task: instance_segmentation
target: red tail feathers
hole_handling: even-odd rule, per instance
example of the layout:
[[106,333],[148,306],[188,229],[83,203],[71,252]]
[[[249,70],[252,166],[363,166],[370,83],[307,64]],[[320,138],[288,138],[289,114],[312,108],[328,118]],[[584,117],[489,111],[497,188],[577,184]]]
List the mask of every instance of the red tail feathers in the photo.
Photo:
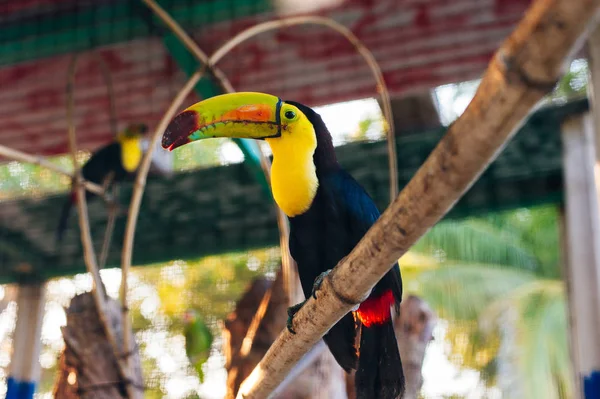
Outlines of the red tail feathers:
[[378,295],[373,295],[363,302],[355,313],[362,324],[358,366],[355,377],[356,399],[396,399],[403,396],[405,381],[393,324],[391,319],[392,315],[391,307],[395,302],[393,290],[389,289]]
[[378,324],[383,324],[391,318],[391,306],[395,303],[395,299],[392,290],[386,290],[379,296],[367,298],[360,306],[356,313],[356,315],[363,325],[367,327]]

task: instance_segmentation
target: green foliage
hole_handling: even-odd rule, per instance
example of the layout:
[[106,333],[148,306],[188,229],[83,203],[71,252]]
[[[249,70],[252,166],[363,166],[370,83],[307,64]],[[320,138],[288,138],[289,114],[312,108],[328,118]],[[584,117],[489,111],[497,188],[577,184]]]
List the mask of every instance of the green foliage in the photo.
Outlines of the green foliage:
[[209,358],[211,346],[213,342],[213,335],[209,328],[196,311],[187,311],[186,314],[192,319],[187,321],[184,330],[184,334],[186,342],[186,354],[191,365],[193,366],[197,373],[201,383],[204,383],[204,373],[203,366]]
[[530,272],[493,265],[475,264],[455,264],[440,267],[439,269],[425,272],[419,277],[421,291],[426,297],[429,304],[438,310],[440,317],[451,320],[468,321],[476,321],[488,308],[496,300],[509,294],[517,287],[535,281],[535,275]]
[[357,130],[350,136],[352,140],[358,141],[359,140],[365,140],[368,138],[367,135],[369,131],[377,121],[374,118],[368,117],[359,122]]
[[233,143],[228,139],[214,139],[212,140],[206,140],[182,147],[173,152],[173,168],[177,171],[182,171],[219,165],[224,164],[225,160],[221,155],[221,151],[226,143]]
[[[428,233],[412,250],[431,257],[437,267],[426,267],[422,273],[412,272],[417,281],[413,286],[442,317],[451,321],[445,338],[450,345],[449,357],[457,366],[479,370],[489,386],[498,383],[500,362],[505,362],[503,369],[518,375],[526,397],[569,398],[573,390],[568,349],[564,286],[560,278],[558,215],[554,206],[513,211],[460,221],[442,222]],[[501,348],[514,354],[507,357],[499,355]],[[515,333],[515,342],[509,339],[511,332]]]
[[[71,181],[67,176],[45,169],[38,165],[23,163],[15,161],[0,165],[0,200],[5,199],[9,199],[24,196],[33,196],[58,192],[65,191],[69,188]],[[72,170],[72,164],[70,156],[59,156],[48,159],[52,162],[68,170]],[[81,153],[80,161],[84,161],[89,157],[90,153]]]
[[587,61],[583,59],[579,59],[573,61],[569,69],[558,83],[554,91],[548,98],[552,101],[559,101],[563,102],[575,97],[584,96],[586,95],[588,80],[588,70]]
[[523,246],[519,238],[502,229],[496,228],[487,221],[479,219],[469,219],[459,222],[451,221],[439,224],[417,243],[413,250],[428,253],[442,261],[455,261],[509,266],[527,270],[534,270],[539,266],[534,253],[528,248]]
[[[182,372],[187,376],[195,376],[201,381],[205,372],[204,365],[210,352],[206,353],[206,343],[210,340],[208,351],[215,350],[214,345],[220,342],[217,338],[213,343],[212,337],[219,338],[221,333],[219,324],[234,308],[235,302],[242,294],[254,278],[265,275],[273,277],[280,264],[280,253],[278,247],[244,253],[236,253],[220,256],[206,257],[193,262],[175,261],[167,265],[160,265],[135,269],[133,274],[132,291],[130,295],[133,323],[136,334],[136,341],[140,344],[143,364],[143,372],[147,385],[146,397],[166,397],[166,382],[172,374],[161,370],[158,359],[152,355],[152,344],[156,337],[161,337],[162,346],[168,349],[177,360]],[[186,331],[182,316],[188,309],[195,309],[201,315],[203,322],[201,326],[199,352],[204,352],[198,363],[189,358],[190,331]],[[156,303],[156,309],[143,311],[147,303]],[[191,398],[198,397],[196,393],[190,392],[187,397]],[[204,326],[210,331],[203,330]],[[206,339],[210,334],[211,340]]]
[[[48,170],[38,165],[13,161],[0,165],[0,200],[16,198],[26,196],[39,196],[63,192],[69,189],[71,182],[70,178],[56,172]],[[179,171],[209,167],[227,163],[228,159],[222,155],[222,150],[226,144],[231,143],[229,139],[216,139],[214,140],[207,140],[200,143],[186,146],[173,152],[173,169]],[[73,166],[70,155],[61,155],[48,158],[50,162],[54,163],[69,171]],[[91,156],[91,152],[81,151],[78,154],[78,161],[81,166]]]

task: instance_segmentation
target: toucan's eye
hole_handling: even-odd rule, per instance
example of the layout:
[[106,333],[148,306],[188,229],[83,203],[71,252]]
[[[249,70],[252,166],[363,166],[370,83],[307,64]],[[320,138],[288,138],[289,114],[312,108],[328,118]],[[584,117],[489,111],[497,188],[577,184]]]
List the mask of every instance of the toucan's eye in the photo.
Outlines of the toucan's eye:
[[295,118],[296,116],[295,112],[291,110],[289,110],[284,113],[285,118],[290,120]]

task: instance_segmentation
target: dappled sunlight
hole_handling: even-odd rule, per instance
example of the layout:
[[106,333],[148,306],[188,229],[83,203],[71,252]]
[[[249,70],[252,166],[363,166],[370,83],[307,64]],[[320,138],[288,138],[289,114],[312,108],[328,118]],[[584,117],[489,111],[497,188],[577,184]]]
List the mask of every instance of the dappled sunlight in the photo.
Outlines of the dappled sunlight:
[[502,396],[500,391],[496,388],[487,387],[482,383],[480,372],[474,369],[462,367],[458,370],[455,363],[449,360],[452,356],[451,342],[447,338],[448,329],[451,328],[447,320],[439,320],[434,332],[435,340],[430,343],[427,350],[422,370],[423,374],[424,382],[422,393],[425,397],[437,398],[438,397],[450,397],[454,394],[465,398],[472,399],[485,397],[489,399],[500,399]]
[[[500,398],[499,382],[506,378],[495,362],[506,352],[508,330],[502,321],[505,309],[513,309],[526,315],[537,309],[544,314],[534,329],[528,317],[514,319],[517,341],[512,341],[511,350],[524,355],[530,346],[529,339],[538,339],[546,330],[557,334],[542,339],[545,345],[560,343],[566,333],[563,283],[555,279],[538,279],[536,273],[552,276],[559,256],[545,249],[538,251],[537,231],[542,226],[547,229],[555,223],[555,213],[547,208],[528,208],[482,218],[445,222],[436,227],[399,260],[405,282],[405,293],[421,295],[441,318],[427,353],[423,370],[425,398],[452,394],[467,398]],[[241,253],[207,257],[193,261],[177,260],[166,264],[134,269],[129,278],[129,294],[136,340],[139,344],[148,393],[170,398],[185,398],[195,392],[207,399],[220,399],[224,395],[226,376],[219,324],[233,308],[235,302],[255,276],[273,276],[279,265],[278,247]],[[66,321],[63,309],[74,295],[88,291],[93,283],[87,274],[79,274],[69,278],[59,278],[48,281],[46,313],[42,329],[43,348],[40,357],[41,367],[52,375],[63,344],[60,328]],[[203,366],[205,381],[202,385],[186,356],[181,317],[188,308],[200,312],[215,336],[208,360]],[[8,365],[16,306],[12,302],[0,316],[0,374]],[[108,269],[101,272],[109,294],[116,299],[121,277],[119,269]],[[569,364],[562,357],[569,355],[564,342],[565,349],[536,352],[520,359],[538,358],[550,353],[550,364]],[[567,370],[557,369],[557,375],[567,379]],[[544,233],[539,238],[549,243],[553,238]],[[523,365],[514,365],[524,373]]]

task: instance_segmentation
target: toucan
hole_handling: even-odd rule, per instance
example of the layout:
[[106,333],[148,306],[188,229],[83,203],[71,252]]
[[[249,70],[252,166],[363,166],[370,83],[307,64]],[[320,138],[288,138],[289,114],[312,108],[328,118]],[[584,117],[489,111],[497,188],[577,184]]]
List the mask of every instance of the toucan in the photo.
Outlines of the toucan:
[[[290,225],[289,249],[298,266],[298,272],[305,297],[316,295],[323,278],[341,259],[348,255],[381,214],[371,198],[356,180],[341,167],[336,158],[331,135],[321,117],[312,109],[295,101],[284,101],[276,96],[262,93],[242,92],[216,96],[192,105],[180,113],[171,121],[162,137],[162,147],[171,150],[196,140],[225,137],[265,140],[272,150],[271,187],[274,199],[283,212],[288,216]],[[344,316],[323,338],[338,363],[346,371],[356,370],[355,381],[357,399],[391,399],[403,396],[405,382],[392,319],[392,312],[398,309],[402,295],[402,282],[399,268],[397,264],[376,284],[370,295],[356,310]],[[302,307],[303,302],[288,309],[288,327],[293,334],[293,315]],[[356,349],[357,333],[360,328],[360,344]]]
[[[133,177],[142,159],[143,151],[141,142],[144,135],[148,131],[147,125],[139,123],[128,125],[124,130],[118,133],[113,141],[94,152],[81,169],[81,173],[84,180],[100,185],[106,186],[114,182],[119,182]],[[56,234],[57,242],[61,242],[66,229],[71,210],[76,201],[76,193],[73,186],[70,195],[63,207],[61,212]],[[90,200],[95,195],[91,192],[86,190],[86,200]]]

